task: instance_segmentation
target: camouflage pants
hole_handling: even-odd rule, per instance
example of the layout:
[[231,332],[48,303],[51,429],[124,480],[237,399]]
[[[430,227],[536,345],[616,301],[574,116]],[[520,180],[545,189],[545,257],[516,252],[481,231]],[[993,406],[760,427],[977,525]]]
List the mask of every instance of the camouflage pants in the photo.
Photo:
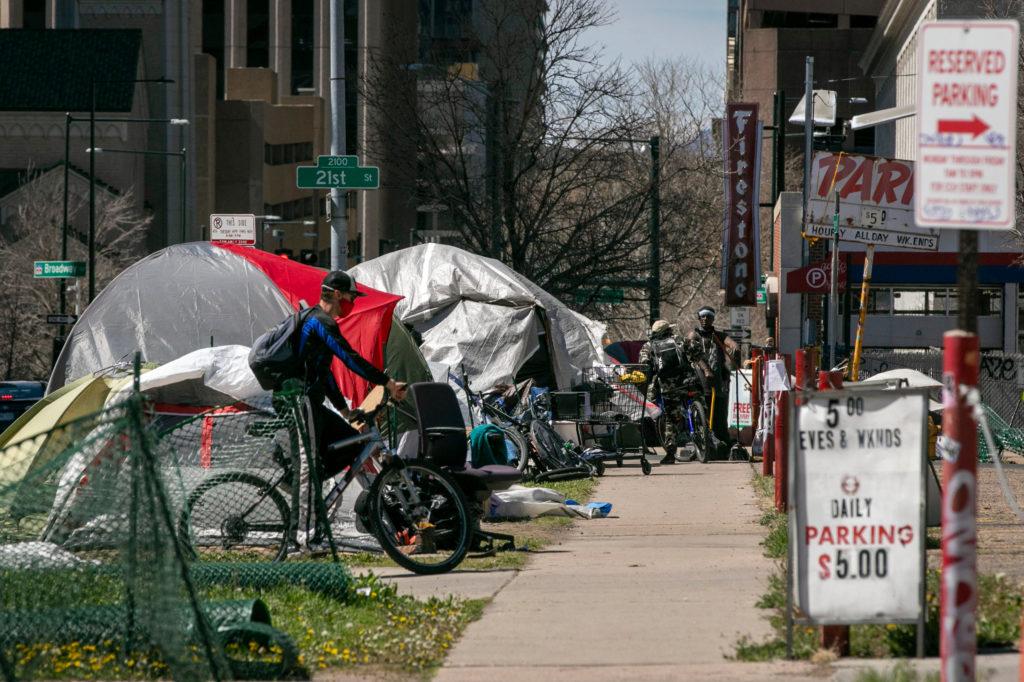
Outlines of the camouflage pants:
[[665,419],[663,445],[667,448],[673,448],[678,444],[679,430],[681,427],[685,430],[684,420],[686,419],[683,401],[666,396],[664,399],[664,413]]

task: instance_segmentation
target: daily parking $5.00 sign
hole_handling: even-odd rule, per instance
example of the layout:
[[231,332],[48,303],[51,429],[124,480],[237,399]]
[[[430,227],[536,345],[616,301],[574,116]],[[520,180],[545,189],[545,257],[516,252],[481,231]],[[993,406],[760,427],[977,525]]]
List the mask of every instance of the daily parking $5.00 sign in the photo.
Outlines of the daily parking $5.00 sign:
[[925,23],[920,30],[918,62],[918,151],[915,194],[915,218],[918,225],[945,228],[1012,229],[1015,218],[1015,171],[1018,53],[1018,24],[1014,21],[942,21]]
[[831,624],[866,622],[917,622],[921,616],[923,605],[925,457],[927,396],[923,390],[822,391],[806,396],[796,410],[796,423],[792,435],[794,456],[791,493],[797,602],[804,615],[812,622]]

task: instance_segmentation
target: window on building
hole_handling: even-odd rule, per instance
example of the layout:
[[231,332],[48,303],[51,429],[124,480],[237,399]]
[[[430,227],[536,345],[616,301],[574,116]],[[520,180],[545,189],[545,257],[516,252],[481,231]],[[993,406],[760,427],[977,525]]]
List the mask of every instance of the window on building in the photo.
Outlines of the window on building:
[[314,0],[292,0],[291,6],[292,18],[291,69],[291,82],[292,94],[299,94],[299,89],[314,88],[314,40],[315,36],[314,29],[315,23]]
[[868,292],[867,313],[875,315],[880,314],[889,314],[892,309],[892,305],[891,290],[883,288],[877,288],[871,287]]
[[873,154],[875,145],[875,128],[865,128],[853,131],[854,151],[867,154]]
[[850,28],[874,28],[877,24],[877,17],[872,15],[850,15]]
[[271,165],[279,165],[310,162],[313,160],[313,146],[312,142],[300,142],[302,143],[273,144],[265,143],[264,148],[264,163]]
[[24,0],[23,11],[23,27],[27,29],[46,29],[46,0]]
[[761,28],[838,28],[838,14],[767,10],[763,14]]
[[246,16],[247,24],[247,35],[246,66],[251,68],[260,67],[269,67],[269,45],[270,29],[269,0],[248,0]]
[[202,9],[202,52],[210,55],[215,59],[216,79],[216,96],[218,100],[224,97],[224,75],[225,23],[224,0],[203,0]]

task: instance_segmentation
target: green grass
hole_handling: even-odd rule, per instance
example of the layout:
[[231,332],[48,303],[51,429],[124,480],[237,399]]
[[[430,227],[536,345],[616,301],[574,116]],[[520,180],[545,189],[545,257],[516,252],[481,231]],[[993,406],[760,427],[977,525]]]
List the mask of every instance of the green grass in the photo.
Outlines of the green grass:
[[[769,529],[762,543],[765,556],[777,560],[776,569],[769,577],[767,589],[755,606],[771,612],[769,620],[774,632],[765,640],[757,641],[744,637],[737,641],[732,658],[744,661],[766,661],[785,657],[785,567],[783,561],[788,546],[786,515],[772,510],[761,515],[760,523]],[[977,641],[979,649],[1014,647],[1020,638],[1020,616],[1023,599],[1016,585],[1002,576],[978,575]],[[916,627],[909,625],[856,625],[850,627],[850,656],[875,658],[910,657],[916,654]],[[925,638],[926,654],[938,655],[938,607],[939,572],[931,569],[926,575],[926,597],[927,619]],[[815,627],[794,625],[794,656],[800,659],[809,659],[819,648],[819,630]],[[752,485],[762,499],[773,495],[773,488],[766,483],[766,478],[755,474]],[[910,680],[916,677],[898,677],[902,672],[893,672],[891,676],[876,679]]]
[[937,682],[941,678],[939,673],[931,673],[921,676],[908,662],[904,661],[884,671],[871,670],[861,671],[856,678],[856,682]]
[[[450,649],[468,624],[480,616],[486,602],[482,600],[432,599],[421,601],[397,594],[395,587],[384,583],[371,574],[356,579],[349,601],[344,603],[297,587],[285,586],[264,591],[258,595],[269,607],[274,627],[287,633],[299,647],[301,664],[309,671],[331,667],[369,666],[391,668],[408,672],[428,671],[440,665]],[[236,599],[255,596],[253,590],[222,588],[208,593],[210,599]]]
[[[290,584],[266,589],[219,586],[201,590],[202,601],[260,598],[268,605],[274,627],[290,636],[297,647],[303,674],[330,667],[367,667],[389,669],[426,676],[442,662],[467,625],[481,615],[485,600],[431,599],[424,601],[398,595],[395,587],[384,583],[372,574],[355,579],[343,601]],[[6,652],[16,665],[20,675],[50,679],[123,679],[167,676],[168,669],[156,650],[139,650],[126,657],[120,637],[101,641],[39,642],[19,644]],[[254,642],[228,651],[233,659],[272,663],[280,660],[281,649],[266,649]],[[97,591],[96,596],[117,597],[113,595]],[[193,656],[201,650],[193,643]]]

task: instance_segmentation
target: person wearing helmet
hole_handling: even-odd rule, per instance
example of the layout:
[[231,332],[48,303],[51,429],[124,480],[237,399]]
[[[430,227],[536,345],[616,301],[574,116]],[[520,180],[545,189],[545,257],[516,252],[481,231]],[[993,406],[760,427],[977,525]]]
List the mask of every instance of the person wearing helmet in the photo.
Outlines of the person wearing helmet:
[[647,398],[653,402],[661,396],[665,417],[665,428],[663,434],[663,444],[666,454],[660,464],[676,464],[678,426],[685,417],[683,399],[687,391],[699,390],[700,380],[691,363],[685,341],[666,320],[656,320],[652,325],[648,340],[640,350],[639,362],[650,367],[649,376],[655,377],[648,387]]
[[712,407],[711,412],[712,430],[717,439],[724,444],[733,444],[728,429],[728,404],[729,386],[732,372],[739,368],[739,346],[733,339],[723,332],[716,330],[714,326],[715,310],[709,306],[704,306],[697,311],[699,325],[685,337],[696,348],[704,362],[707,387],[706,399]]

